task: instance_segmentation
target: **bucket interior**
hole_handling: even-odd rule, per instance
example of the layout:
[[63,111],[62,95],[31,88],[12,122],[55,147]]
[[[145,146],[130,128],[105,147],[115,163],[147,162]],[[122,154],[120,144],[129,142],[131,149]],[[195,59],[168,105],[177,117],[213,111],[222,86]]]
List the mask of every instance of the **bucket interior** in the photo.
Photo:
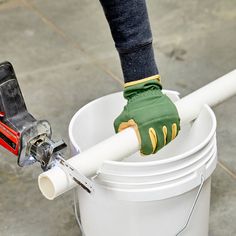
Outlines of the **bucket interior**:
[[[123,106],[127,103],[120,91],[119,93],[111,94],[96,100],[86,105],[75,114],[70,124],[69,130],[69,134],[72,146],[78,151],[76,152],[85,150],[94,145],[115,134],[113,126],[113,121],[123,109]],[[190,155],[191,152],[196,152],[197,148],[199,150],[211,140],[213,135],[214,135],[216,123],[214,114],[209,107],[209,109],[203,109],[196,120],[190,124],[182,126],[179,134],[176,139],[166,146],[156,154],[146,157],[141,156],[138,152],[131,156],[123,160],[123,162],[149,162],[159,160],[166,160],[172,158],[178,158],[181,154],[181,157]],[[166,94],[174,101],[179,99],[176,92],[166,91]]]

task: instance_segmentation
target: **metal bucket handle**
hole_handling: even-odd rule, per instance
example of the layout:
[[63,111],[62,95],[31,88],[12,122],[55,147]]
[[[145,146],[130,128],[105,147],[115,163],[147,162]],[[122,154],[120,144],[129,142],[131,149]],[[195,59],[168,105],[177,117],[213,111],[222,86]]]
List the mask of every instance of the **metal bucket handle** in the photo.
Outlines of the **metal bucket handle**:
[[[202,172],[201,177],[201,182],[200,184],[196,195],[191,208],[190,209],[188,216],[183,226],[178,232],[176,235],[177,236],[181,235],[183,232],[188,226],[191,219],[193,213],[198,200],[204,184],[205,180],[204,174]],[[79,214],[79,207],[77,197],[77,189],[75,189],[74,192],[74,211],[76,220],[80,230],[82,234],[82,236],[86,236],[85,235],[82,225],[81,218]]]

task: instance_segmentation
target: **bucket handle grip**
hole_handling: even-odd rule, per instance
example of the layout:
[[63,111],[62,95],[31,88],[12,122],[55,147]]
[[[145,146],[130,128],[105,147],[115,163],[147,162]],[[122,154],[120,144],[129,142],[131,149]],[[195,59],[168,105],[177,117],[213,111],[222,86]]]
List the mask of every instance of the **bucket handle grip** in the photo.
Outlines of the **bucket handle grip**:
[[193,204],[191,208],[188,216],[185,223],[181,229],[180,229],[176,235],[177,236],[181,235],[181,234],[187,227],[191,219],[191,217],[193,213],[195,207],[199,198],[201,192],[205,181],[205,179],[204,175],[201,175],[201,182],[197,192],[197,194],[194,200]]

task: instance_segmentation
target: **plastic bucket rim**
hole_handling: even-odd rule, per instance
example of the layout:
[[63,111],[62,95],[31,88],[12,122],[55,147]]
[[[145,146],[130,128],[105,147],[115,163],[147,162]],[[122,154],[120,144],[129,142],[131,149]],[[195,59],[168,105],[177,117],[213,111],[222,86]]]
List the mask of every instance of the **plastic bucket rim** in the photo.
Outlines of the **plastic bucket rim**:
[[[113,180],[99,180],[98,183],[102,185],[105,183],[116,184],[116,185],[125,186],[132,186],[132,184],[134,188],[137,186],[147,186],[157,184],[164,184],[169,182],[176,181],[179,179],[185,178],[187,176],[191,175],[191,173],[193,174],[199,170],[204,166],[210,161],[217,158],[217,152],[216,150],[212,150],[207,159],[202,163],[197,164],[197,165],[190,169],[185,171],[184,173],[179,173],[174,176],[166,178],[166,179],[159,180],[155,180],[143,182],[134,182],[136,183],[130,182],[120,182]],[[150,176],[151,178],[151,175]],[[134,177],[135,179],[135,176]]]
[[[191,166],[196,164],[196,162],[198,162],[206,156],[210,155],[215,150],[217,150],[217,147],[216,140],[215,140],[206,152],[205,152],[195,161],[188,165],[181,165],[181,168],[179,167],[175,169],[174,170],[170,168],[167,172],[167,170],[164,172],[160,174],[158,174],[159,176],[169,174],[173,172],[177,172],[185,169],[191,167]],[[137,177],[141,175],[128,175],[121,173],[123,174],[116,173],[112,173],[106,172],[100,171],[102,172],[97,172],[98,175],[101,174],[120,177]],[[149,177],[147,176],[158,175],[153,173],[149,175],[143,175],[143,177]]]

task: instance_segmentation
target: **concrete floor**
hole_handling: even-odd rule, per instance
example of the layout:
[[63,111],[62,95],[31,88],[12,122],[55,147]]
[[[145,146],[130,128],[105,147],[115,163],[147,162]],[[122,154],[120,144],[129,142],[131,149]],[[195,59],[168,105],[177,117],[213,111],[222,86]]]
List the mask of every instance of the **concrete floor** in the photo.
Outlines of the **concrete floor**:
[[[39,119],[47,119],[51,122],[54,132],[54,137],[62,137],[68,142],[67,130],[70,119],[78,109],[93,99],[122,89],[122,76],[118,58],[99,1],[79,0],[0,0],[0,61],[10,60],[13,64],[29,110]],[[168,0],[147,0],[153,32],[156,57],[164,83],[164,87],[178,91],[183,95],[187,94],[203,85],[236,68],[236,0],[197,0],[193,1],[185,0],[180,1]],[[1,148],[0,169],[0,236],[65,236],[74,236],[80,234],[74,218],[71,193],[66,194],[52,202],[43,198],[37,187],[37,179],[40,169],[36,166],[23,169],[17,167],[15,158]],[[219,162],[216,170],[213,175],[211,208],[210,217],[210,236],[236,236],[236,147],[235,143],[236,133],[235,123],[236,113],[236,96],[214,109],[218,120],[218,138]]]

